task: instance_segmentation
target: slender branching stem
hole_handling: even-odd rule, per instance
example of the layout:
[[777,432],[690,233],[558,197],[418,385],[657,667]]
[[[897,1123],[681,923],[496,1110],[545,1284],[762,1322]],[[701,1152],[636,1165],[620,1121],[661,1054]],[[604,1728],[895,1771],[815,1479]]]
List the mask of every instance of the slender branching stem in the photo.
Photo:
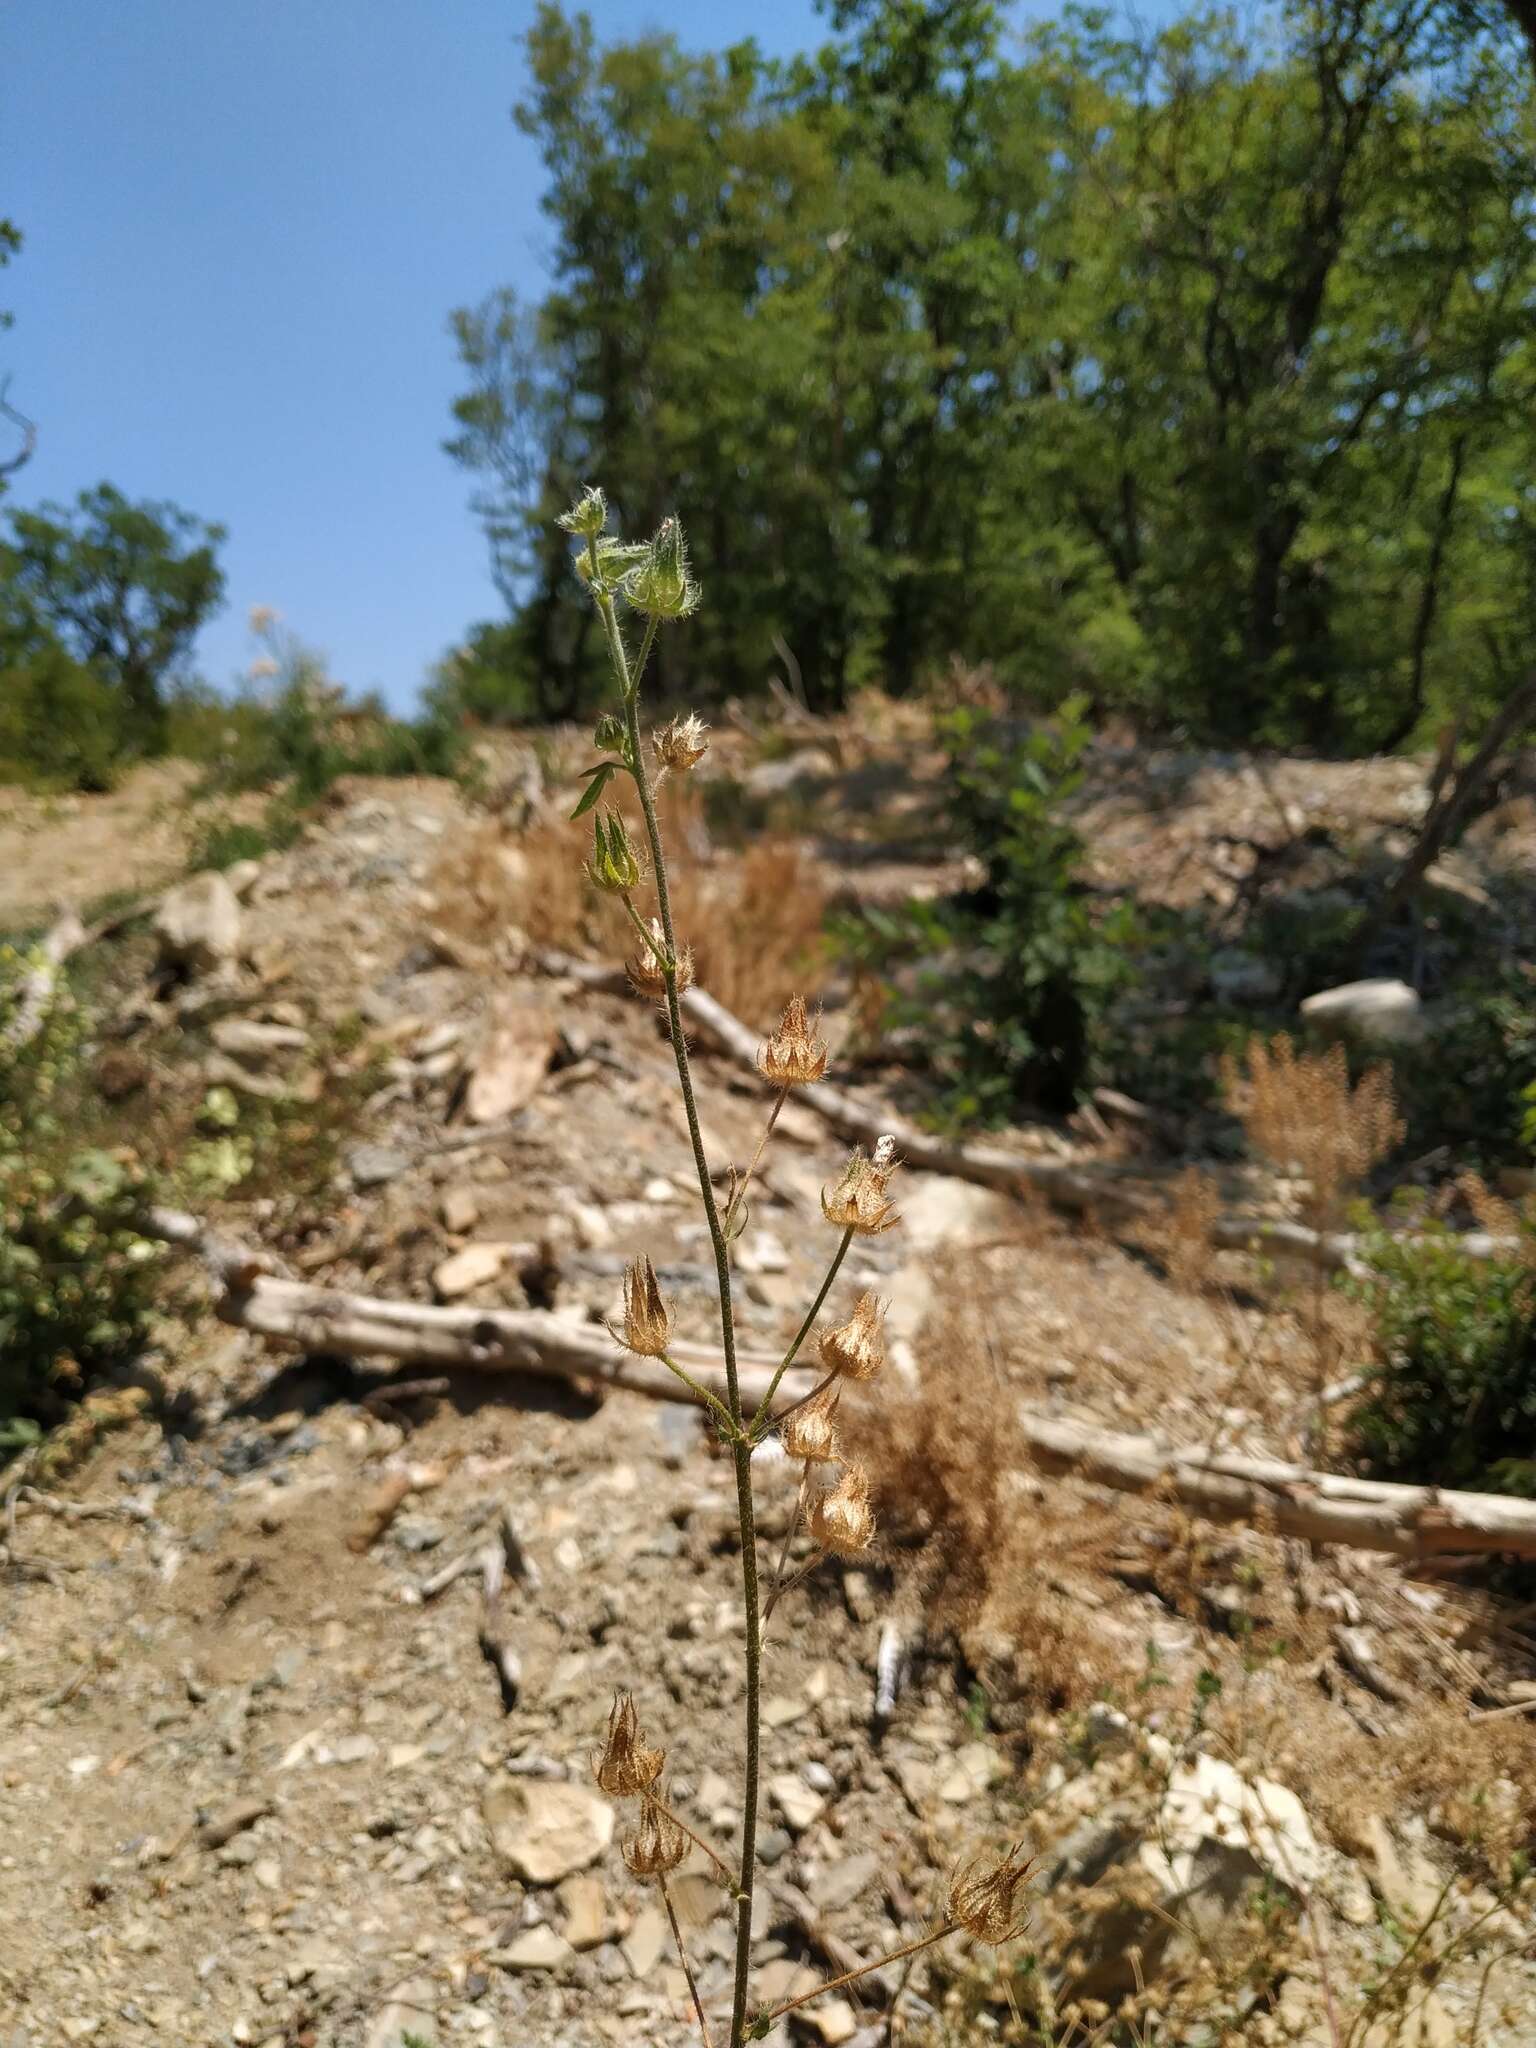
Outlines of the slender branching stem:
[[825,1994],[843,1987],[887,1965],[918,1953],[937,1944],[956,1931],[958,1922],[949,1922],[934,1932],[910,1942],[823,1983],[812,1990],[785,2002],[758,2016],[758,2020],[771,2022]]
[[623,906],[645,949],[649,952],[663,972],[673,963],[634,907],[632,900],[627,894],[622,897]]
[[761,1161],[789,1092],[787,1085],[778,1091],[752,1159],[742,1178],[733,1190],[724,1216],[724,1226],[727,1236],[731,1236],[731,1226],[736,1213],[743,1201],[757,1168]]
[[[728,1408],[735,1434],[732,1446],[742,1558],[745,1641],[745,1772],[730,2048],[739,2048],[744,2038],[749,1982],[752,1900],[756,1853],[760,1764],[761,1631],[750,1451],[743,1422],[736,1354],[729,1246],[717,1207],[696,1104],[677,984],[677,951],[664,849],[640,733],[636,684],[632,681],[617,613],[611,594],[603,592],[596,597],[622,699],[634,778],[652,859],[659,916],[669,963],[663,964],[668,1022],[703,1209],[715,1257]],[[597,555],[595,538],[590,551],[595,578]],[[647,653],[652,635],[648,632],[641,653]]]
[[711,1862],[717,1876],[724,1886],[734,1894],[735,1888],[734,1876],[729,1866],[708,1841],[689,1825],[669,1804],[652,1793],[651,1798],[656,1810],[674,1823]]
[[828,1373],[808,1392],[785,1409],[766,1419],[769,1431],[778,1429],[793,1415],[816,1400],[833,1384],[837,1377],[837,1373]]
[[659,1884],[666,1912],[705,2048],[713,2048],[695,1978],[687,1953],[665,1874],[659,1874]]
[[707,1406],[729,1438],[736,1426],[729,1412],[717,1396],[691,1375],[668,1354],[660,1353],[661,1362],[668,1367],[681,1382],[688,1387],[699,1401]]
[[786,1353],[776,1370],[750,1425],[750,1433],[756,1435],[761,1429],[784,1374],[794,1362],[822,1307],[848,1252],[854,1233],[850,1227],[843,1235],[818,1292]]
[[792,1544],[800,1524],[809,1485],[811,1460],[807,1459],[803,1463],[801,1476],[794,1508],[778,1558],[772,1582],[764,1609],[764,1622],[771,1612],[779,1593]]
[[805,1581],[826,1559],[831,1553],[819,1549],[791,1578],[774,1588],[764,1606],[761,1625],[765,1628],[778,1602]]

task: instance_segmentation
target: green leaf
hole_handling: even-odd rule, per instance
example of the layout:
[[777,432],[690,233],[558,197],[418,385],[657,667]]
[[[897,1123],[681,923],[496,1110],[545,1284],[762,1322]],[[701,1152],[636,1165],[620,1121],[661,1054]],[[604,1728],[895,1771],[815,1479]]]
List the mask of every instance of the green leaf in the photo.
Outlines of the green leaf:
[[589,776],[588,786],[570,816],[572,820],[579,819],[599,801],[609,780],[618,770],[618,763],[606,760],[587,772]]

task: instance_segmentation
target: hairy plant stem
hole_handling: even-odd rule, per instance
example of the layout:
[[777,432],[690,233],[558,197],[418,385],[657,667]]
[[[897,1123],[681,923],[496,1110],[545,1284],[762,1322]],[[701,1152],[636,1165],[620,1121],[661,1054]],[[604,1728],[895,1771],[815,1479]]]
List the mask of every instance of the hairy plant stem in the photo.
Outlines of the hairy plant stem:
[[665,1908],[705,2048],[713,2047],[694,1975],[686,1950],[665,1874],[659,1874],[659,1884]]
[[871,1961],[818,1985],[815,1989],[785,2002],[758,2016],[758,2020],[771,2022],[823,1995],[857,1980],[891,1963],[916,1954],[940,1942],[956,1931],[958,1922],[949,1922],[936,1931],[897,1948]]
[[732,1192],[726,1211],[724,1221],[727,1236],[731,1236],[731,1225],[738,1209],[744,1201],[748,1189],[770,1139],[789,1092],[787,1085],[777,1093],[752,1159],[743,1176]]
[[[713,1248],[719,1294],[722,1347],[729,1411],[736,1436],[732,1444],[742,1557],[746,1693],[745,1720],[745,1770],[730,2048],[740,2048],[745,2038],[760,1772],[761,1631],[750,1449],[744,1428],[736,1357],[729,1247],[716,1203],[695,1100],[674,964],[663,967],[669,1027],[704,1213]],[[677,960],[665,856],[640,734],[638,714],[638,677],[654,636],[654,620],[647,628],[633,682],[613,597],[603,592],[596,598],[621,694],[633,774],[651,853],[660,920],[669,961]],[[589,548],[596,582],[597,554],[595,538]]]
[[680,1381],[688,1387],[699,1401],[707,1407],[728,1433],[734,1428],[734,1423],[727,1409],[718,1397],[692,1376],[667,1353],[660,1353],[659,1357],[662,1363],[668,1367]]
[[752,1419],[749,1433],[755,1435],[762,1426],[784,1374],[794,1362],[835,1280],[851,1244],[854,1233],[851,1228],[845,1231],[817,1294],[792,1342],[776,1370],[759,1406]]

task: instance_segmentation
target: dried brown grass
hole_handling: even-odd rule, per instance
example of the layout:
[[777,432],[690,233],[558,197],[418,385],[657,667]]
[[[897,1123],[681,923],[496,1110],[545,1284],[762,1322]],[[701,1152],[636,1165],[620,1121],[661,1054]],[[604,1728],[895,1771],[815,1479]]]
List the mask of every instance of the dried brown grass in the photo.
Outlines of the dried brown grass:
[[1336,1044],[1320,1052],[1298,1052],[1286,1033],[1269,1041],[1251,1040],[1246,1050],[1246,1071],[1228,1056],[1221,1069],[1227,1105],[1240,1117],[1250,1144],[1282,1172],[1299,1173],[1305,1182],[1300,1204],[1307,1219],[1322,1228],[1336,1216],[1340,1204],[1401,1141],[1407,1128],[1398,1113],[1390,1067],[1373,1066],[1352,1086],[1343,1047]]
[[[671,883],[674,918],[680,938],[693,948],[698,984],[749,1024],[766,1026],[793,993],[816,996],[827,963],[822,931],[827,895],[825,879],[805,849],[794,839],[766,836],[739,854],[714,849],[705,827],[699,793],[691,783],[664,783],[659,797],[663,832],[669,846],[686,848],[689,858],[676,862]],[[615,961],[633,950],[633,935],[619,908],[590,887],[582,870],[590,844],[590,824],[545,812],[520,832],[493,818],[465,836],[446,854],[434,878],[439,921],[448,930],[490,948],[512,937],[533,946]],[[642,884],[637,907],[650,914],[650,890]],[[639,838],[639,816],[628,821]]]
[[921,1381],[905,1396],[888,1384],[860,1421],[879,1524],[904,1603],[921,1611],[930,1636],[951,1638],[993,1698],[994,1717],[1002,1726],[1018,1721],[1018,1708],[1076,1706],[1098,1697],[1117,1671],[1102,1646],[1084,1637],[1081,1611],[1066,1575],[1102,1569],[1117,1521],[1115,1510],[1088,1510],[1068,1518],[1040,1503],[1030,1482],[1031,1454],[1015,1416],[1020,1392],[1007,1383],[993,1344],[994,1310],[1004,1286],[984,1256],[961,1254],[938,1271],[939,1306],[923,1332]]

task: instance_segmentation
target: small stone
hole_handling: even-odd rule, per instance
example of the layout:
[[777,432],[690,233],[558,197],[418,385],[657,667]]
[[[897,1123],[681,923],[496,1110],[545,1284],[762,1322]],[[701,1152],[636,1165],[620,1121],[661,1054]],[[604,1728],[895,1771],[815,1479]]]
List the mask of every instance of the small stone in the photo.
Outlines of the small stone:
[[771,1867],[780,1861],[793,1847],[793,1839],[787,1831],[781,1828],[765,1830],[758,1838],[757,1847],[758,1859],[766,1867]]
[[636,1979],[646,1977],[656,1965],[665,1949],[668,1938],[667,1923],[661,1910],[653,1905],[646,1905],[638,1915],[621,1945],[623,1954]]
[[814,1822],[825,1806],[825,1797],[808,1786],[800,1776],[792,1773],[781,1773],[769,1779],[768,1790],[792,1831],[801,1833]]
[[355,1186],[364,1189],[393,1182],[408,1172],[414,1163],[411,1155],[396,1148],[370,1143],[363,1143],[352,1147],[346,1156],[348,1169]]
[[329,1753],[329,1761],[340,1764],[352,1764],[367,1761],[376,1754],[378,1745],[374,1738],[366,1733],[358,1732],[343,1737],[332,1746]]
[[573,1950],[584,1951],[598,1947],[604,1941],[608,1918],[605,1889],[600,1877],[590,1874],[569,1876],[560,1883],[557,1894],[565,1915],[562,1931],[565,1940]]
[[1008,1770],[1006,1765],[991,1744],[977,1741],[963,1745],[956,1753],[949,1768],[940,1779],[938,1787],[939,1797],[949,1803],[963,1803],[982,1794]]
[[840,2044],[848,2042],[858,2031],[858,2019],[853,2007],[844,1999],[835,1997],[817,2003],[808,2008],[809,2022],[829,2048],[840,2048]]
[[443,1192],[440,1204],[440,1212],[444,1228],[455,1235],[464,1234],[471,1230],[479,1219],[480,1207],[478,1198],[473,1188],[465,1186],[451,1186]]
[[813,1903],[823,1912],[836,1912],[852,1904],[871,1888],[879,1875],[882,1861],[874,1851],[865,1851],[823,1867],[807,1887]]
[[762,1705],[762,1720],[767,1727],[774,1729],[789,1725],[802,1718],[809,1710],[809,1702],[802,1698],[775,1695],[769,1697]]
[[258,1858],[252,1866],[252,1876],[263,1889],[274,1892],[280,1887],[282,1875],[280,1862],[274,1857]]
[[518,1876],[533,1884],[552,1884],[594,1862],[610,1844],[614,1830],[614,1808],[586,1785],[515,1778],[493,1780],[486,1788],[481,1808],[495,1850]]
[[509,1260],[514,1247],[504,1243],[478,1242],[467,1245],[438,1264],[432,1273],[434,1288],[441,1299],[449,1302],[495,1280]]
[[271,1054],[305,1049],[309,1043],[308,1033],[293,1026],[263,1022],[238,1016],[217,1019],[210,1027],[209,1034],[212,1041],[220,1050],[237,1057],[262,1059]]
[[549,1926],[540,1926],[524,1930],[509,1945],[489,1951],[487,1960],[498,1967],[513,1971],[541,1972],[560,1969],[573,1960],[574,1952],[568,1943]]

